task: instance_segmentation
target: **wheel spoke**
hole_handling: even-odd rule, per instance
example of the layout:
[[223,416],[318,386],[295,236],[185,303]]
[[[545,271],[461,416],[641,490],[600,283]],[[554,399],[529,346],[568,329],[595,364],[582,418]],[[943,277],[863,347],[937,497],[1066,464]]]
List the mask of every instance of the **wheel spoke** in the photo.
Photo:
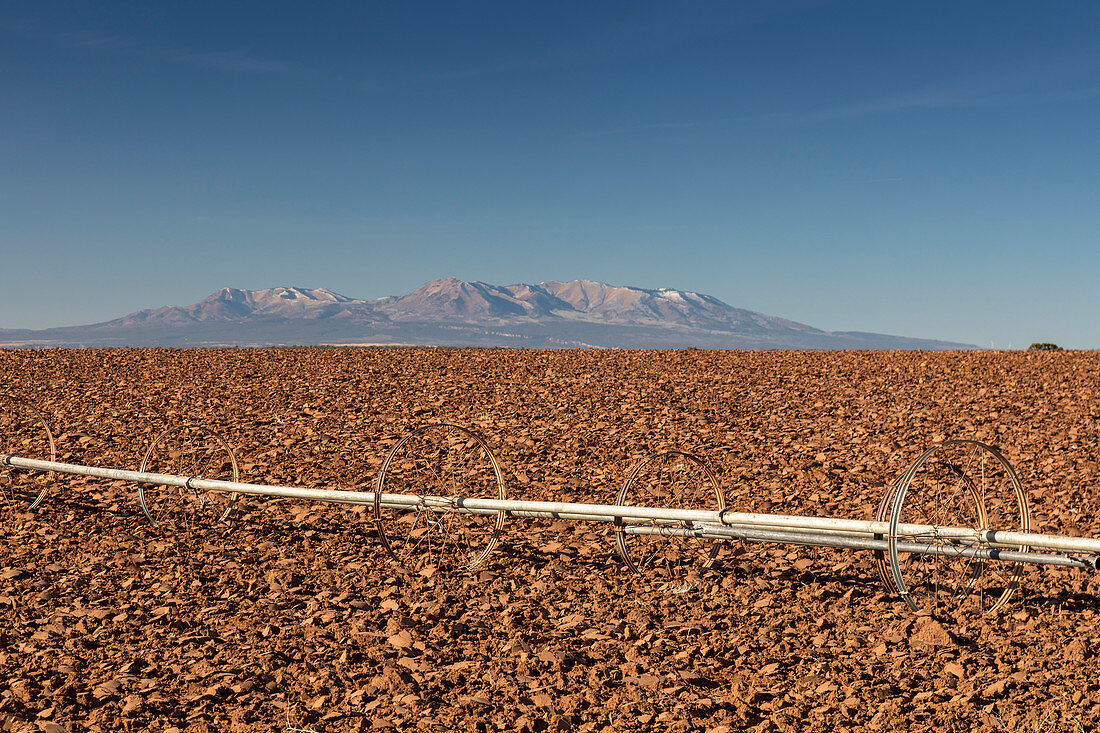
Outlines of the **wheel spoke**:
[[[53,436],[43,413],[29,403],[10,397],[0,396],[0,452],[36,459],[56,461],[56,448]],[[16,469],[10,469],[0,474],[0,497],[25,510],[39,506],[46,496],[53,483],[54,472],[21,471]]]
[[[671,509],[695,509],[714,510],[724,508],[724,501],[713,475],[698,458],[675,451],[652,454],[640,462],[632,469],[616,500],[617,505],[644,506]],[[682,579],[713,560],[719,544],[694,537],[671,534],[625,534],[626,522],[617,522],[616,549],[630,569],[641,572],[650,571],[660,578],[669,580]],[[649,520],[632,526],[682,531],[691,529],[691,523],[682,521]]]
[[[938,527],[945,526],[1029,530],[1026,507],[1017,479],[1008,464],[991,448],[975,441],[948,441],[927,452],[915,466],[903,474],[908,482],[902,505],[897,505],[895,484],[888,488],[878,515],[883,516],[882,507],[892,504],[891,515],[897,523],[906,523],[909,518]],[[923,560],[908,555],[903,563],[899,556],[897,567],[909,591],[907,599],[914,607],[946,608],[948,601],[959,603],[968,597],[983,612],[1000,607],[1012,592],[1019,574],[1017,565],[1006,566],[1001,561],[965,556],[966,545],[943,537],[937,529],[920,540],[938,546],[941,551]],[[973,547],[982,548],[988,545],[980,542]],[[897,540],[908,539],[899,534]]]
[[401,511],[382,508],[381,494],[408,494],[449,498],[504,498],[504,487],[497,474],[498,465],[482,439],[464,428],[447,425],[427,426],[405,436],[392,448],[380,472],[374,509],[375,521],[387,552],[402,566],[411,571],[427,567],[469,569],[480,563],[497,542],[503,514],[487,515],[435,511],[425,508],[417,511],[418,535],[397,541]]
[[[202,479],[238,481],[236,460],[230,447],[221,436],[198,426],[179,426],[165,431],[156,437],[141,462],[140,471]],[[226,520],[238,496],[230,492],[209,491],[192,488],[151,485],[143,485],[141,491],[145,507],[154,523],[170,530],[187,530]]]

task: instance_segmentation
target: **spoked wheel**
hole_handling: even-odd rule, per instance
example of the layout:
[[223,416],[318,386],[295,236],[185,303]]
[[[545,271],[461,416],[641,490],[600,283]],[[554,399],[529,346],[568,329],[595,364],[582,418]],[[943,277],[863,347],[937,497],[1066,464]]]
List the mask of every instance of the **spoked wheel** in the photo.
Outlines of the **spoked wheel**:
[[[891,492],[887,559],[894,588],[911,609],[941,611],[960,606],[979,613],[993,613],[1002,607],[1013,595],[1023,571],[1022,564],[964,555],[965,548],[990,549],[979,536],[966,542],[945,536],[941,529],[906,532],[901,525],[930,525],[985,530],[1030,531],[1030,517],[1025,493],[1010,463],[994,447],[972,440],[951,440],[935,446],[919,458],[896,482]],[[934,547],[936,554],[921,554],[903,551],[908,543]],[[1008,548],[1026,551],[1026,547]]]
[[[400,439],[383,461],[375,487],[374,513],[379,535],[388,554],[405,569],[427,575],[443,569],[471,570],[484,562],[497,544],[505,517],[504,512],[476,513],[441,510],[446,508],[461,509],[461,499],[506,499],[504,476],[498,461],[483,437],[466,428],[449,423],[421,427]],[[430,507],[423,497],[443,497],[443,506]],[[384,500],[384,495],[392,495],[394,500]]]
[[[29,403],[12,397],[0,396],[0,453],[27,458],[52,461],[56,461],[56,447],[53,435],[43,414]],[[0,466],[0,495],[7,504],[25,510],[33,510],[42,504],[53,483],[54,472],[27,471],[8,466]]]
[[[875,515],[874,522],[889,523],[894,500],[897,492],[897,488],[902,478],[908,474],[908,469],[893,480],[886,488]],[[873,550],[875,566],[880,579],[888,592],[898,593],[890,568],[888,552],[884,550]],[[885,539],[886,534],[876,534],[873,539],[880,540]]]
[[[631,469],[617,497],[615,505],[720,511],[725,510],[725,498],[717,479],[702,459],[687,452],[673,450],[653,454],[643,459]],[[616,549],[627,568],[636,573],[645,574],[667,582],[682,581],[695,578],[712,565],[719,549],[717,541],[682,535],[682,531],[694,529],[689,521],[648,520],[634,523],[619,518],[616,522]]]
[[[177,426],[163,432],[155,438],[142,459],[139,471],[173,475],[199,479],[239,481],[239,473],[235,455],[228,442],[219,434],[199,426]],[[228,522],[238,494],[229,492],[207,491],[192,488],[139,484],[138,497],[143,511],[150,522],[169,531],[182,530]]]

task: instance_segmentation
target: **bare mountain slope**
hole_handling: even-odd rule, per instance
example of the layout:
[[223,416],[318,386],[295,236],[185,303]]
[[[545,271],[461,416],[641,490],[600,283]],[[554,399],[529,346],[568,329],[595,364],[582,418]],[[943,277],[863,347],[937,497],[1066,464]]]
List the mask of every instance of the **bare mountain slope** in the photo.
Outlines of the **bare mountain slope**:
[[286,287],[252,291],[225,287],[197,303],[187,306],[170,306],[140,311],[100,325],[104,327],[122,327],[144,325],[178,325],[201,322],[231,322],[264,317],[287,318],[316,318],[355,313],[371,313],[369,304],[323,289],[310,289],[295,287]]
[[427,283],[411,293],[368,301],[350,298],[325,289],[285,287],[254,291],[225,288],[194,304],[144,310],[102,323],[37,331],[17,330],[0,331],[0,346],[177,346],[323,344],[393,344],[510,346],[537,348],[580,347],[790,349],[925,349],[975,348],[966,344],[865,333],[823,331],[807,325],[734,307],[708,295],[664,288],[653,290],[583,280],[502,286],[444,278]]
[[568,304],[557,300],[539,286],[522,285],[498,286],[482,282],[466,282],[451,277],[430,281],[410,294],[373,301],[380,310],[396,318],[411,319],[460,319],[467,320],[552,317],[555,311],[562,308],[571,309]]
[[592,281],[576,280],[564,283],[554,281],[541,283],[540,287],[578,312],[611,322],[652,322],[709,328],[724,325],[750,330],[784,329],[820,333],[817,329],[791,321],[733,307],[711,296],[666,288],[650,290],[633,287],[614,286]]

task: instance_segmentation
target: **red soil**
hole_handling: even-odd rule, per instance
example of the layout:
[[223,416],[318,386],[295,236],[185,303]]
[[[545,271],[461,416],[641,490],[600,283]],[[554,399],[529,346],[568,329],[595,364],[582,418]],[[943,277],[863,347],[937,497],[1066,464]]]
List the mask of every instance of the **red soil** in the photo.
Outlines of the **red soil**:
[[[132,485],[60,475],[45,508],[34,514],[0,506],[0,730],[342,731],[347,730],[877,730],[1090,730],[1100,722],[1100,582],[1084,571],[1029,567],[1021,594],[996,618],[915,616],[879,585],[869,553],[731,543],[699,587],[682,594],[626,572],[613,556],[613,532],[606,525],[509,519],[500,548],[473,574],[443,571],[429,577],[401,574],[381,550],[366,509],[247,497],[232,529],[202,528],[170,538],[146,524]],[[58,460],[134,469],[155,433],[180,422],[198,422],[223,432],[236,448],[244,482],[368,489],[386,451],[405,431],[433,420],[464,423],[487,435],[508,472],[510,497],[611,503],[628,467],[648,452],[680,446],[703,456],[719,475],[732,508],[870,519],[885,485],[935,440],[969,436],[1000,445],[1029,489],[1036,529],[1100,536],[1100,354],[911,353],[535,352],[492,350],[305,350],[131,351],[0,351],[2,389],[42,406],[58,436]]]

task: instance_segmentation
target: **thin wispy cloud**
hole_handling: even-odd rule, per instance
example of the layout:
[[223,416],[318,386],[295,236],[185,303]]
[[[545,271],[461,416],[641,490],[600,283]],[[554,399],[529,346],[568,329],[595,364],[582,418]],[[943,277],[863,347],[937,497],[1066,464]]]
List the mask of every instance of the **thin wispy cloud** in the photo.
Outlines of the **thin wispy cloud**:
[[560,72],[581,68],[604,68],[636,59],[656,56],[730,33],[742,28],[764,22],[769,18],[791,12],[793,8],[814,6],[826,0],[796,0],[786,3],[765,3],[711,7],[705,4],[650,8],[648,12],[639,8],[624,20],[591,26],[579,23],[555,44],[546,48],[522,52],[518,56],[484,64],[396,77],[391,73],[385,81],[373,80],[365,85],[373,89],[444,82],[477,80],[519,73],[542,72]]
[[33,32],[31,28],[23,26],[16,29],[24,35],[52,41],[58,45],[71,48],[82,48],[112,50],[123,48],[127,46],[124,40],[118,35],[104,35],[89,31],[72,31],[42,34]]
[[424,74],[418,77],[418,81],[425,82],[470,79],[546,67],[546,63],[537,59],[515,59],[494,64],[449,70],[430,74]]
[[706,124],[715,124],[717,120],[707,123],[700,121],[683,121],[681,122],[659,122],[579,133],[576,137],[598,138],[649,132],[681,130],[701,127]]
[[158,50],[162,57],[170,61],[206,68],[244,73],[261,74],[293,73],[302,70],[298,65],[258,58],[239,50],[229,51],[200,51],[184,48],[163,48]]
[[256,57],[242,49],[222,50],[206,50],[174,45],[170,46],[148,44],[119,34],[102,33],[91,30],[61,31],[46,30],[29,23],[16,23],[0,26],[1,31],[45,42],[64,48],[120,53],[136,54],[166,62],[209,69],[248,74],[283,74],[300,72],[305,69],[296,64]]
[[[1057,71],[1058,65],[1052,62],[1009,75],[983,79],[972,79],[931,88],[869,98],[799,116],[796,120],[806,122],[862,118],[914,111],[1045,105],[1087,100],[1100,96],[1100,86],[1092,80],[1074,80]],[[1073,68],[1074,64],[1064,63],[1065,67]]]
[[658,122],[577,133],[576,137],[595,138],[651,132],[686,130],[740,123],[793,124],[853,120],[913,112],[974,108],[1018,107],[1047,105],[1083,101],[1100,97],[1100,85],[1086,85],[1047,90],[1009,90],[998,84],[991,84],[987,86],[977,85],[967,88],[958,87],[910,92],[876,97],[815,111],[785,114],[773,112],[742,116],[678,122]]
[[1032,106],[1084,100],[1100,96],[1100,87],[1083,87],[1046,92],[1026,92],[1007,94],[965,96],[961,95],[929,93],[915,93],[880,97],[824,110],[798,117],[798,121],[822,121],[861,118],[911,111],[916,111],[1008,106]]
[[371,92],[376,92],[419,87],[441,83],[470,81],[518,73],[523,73],[542,68],[549,68],[540,60],[514,59],[497,63],[431,72],[401,73],[390,70],[359,82],[359,89]]

